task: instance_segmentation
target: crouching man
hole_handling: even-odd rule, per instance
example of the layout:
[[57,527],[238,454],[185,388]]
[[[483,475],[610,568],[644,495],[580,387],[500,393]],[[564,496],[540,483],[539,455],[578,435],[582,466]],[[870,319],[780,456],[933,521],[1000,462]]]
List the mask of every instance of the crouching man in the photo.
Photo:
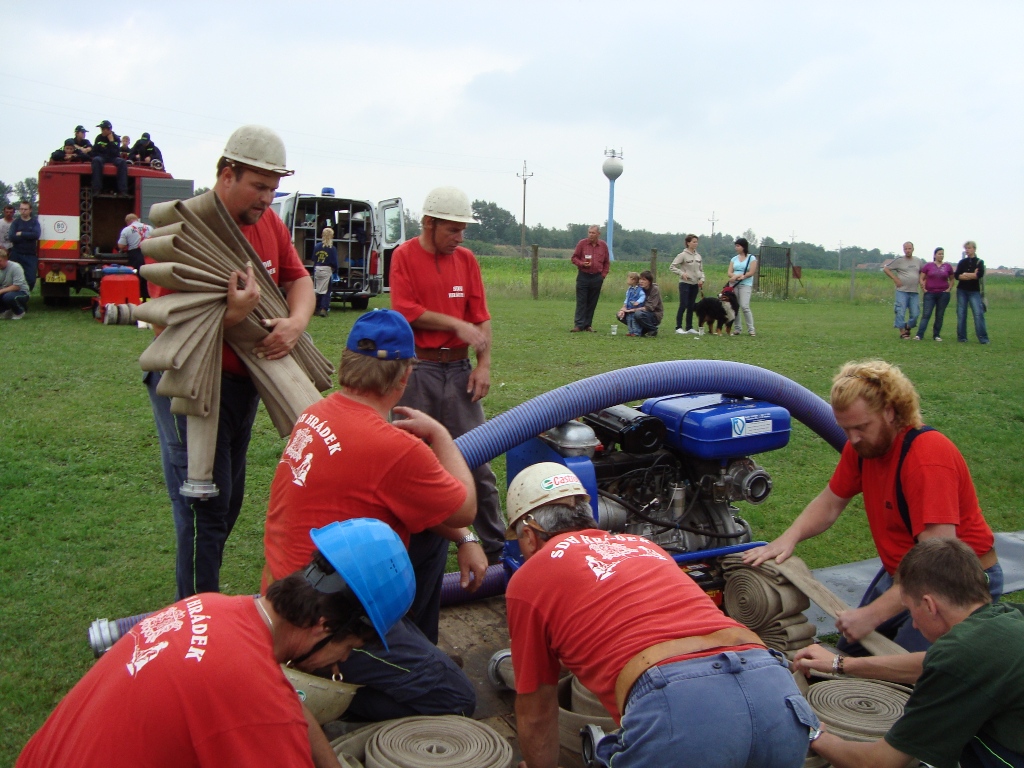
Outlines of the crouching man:
[[902,716],[882,739],[871,743],[853,743],[824,732],[811,747],[838,768],[903,768],[912,758],[943,768],[1024,768],[1024,606],[991,602],[986,575],[976,554],[960,539],[932,538],[916,544],[901,560],[896,575],[902,599],[916,626],[932,644],[928,651],[888,657],[840,658],[816,645],[797,652],[796,667],[806,672],[841,670],[846,674],[916,685]]
[[817,732],[818,720],[798,690],[781,656],[766,649],[754,633],[727,617],[661,548],[644,538],[595,530],[587,495],[577,477],[560,464],[542,463],[523,470],[513,481],[508,492],[509,535],[516,538],[527,561],[511,579],[506,596],[517,695],[516,706],[521,751],[527,768],[556,767],[559,752],[557,684],[562,663],[598,698],[621,727],[598,742],[597,756],[601,764],[623,768],[697,764],[705,768],[799,768],[805,760],[810,735]]
[[305,719],[300,700],[279,666],[284,662],[307,672],[345,660],[354,649],[377,644],[411,606],[415,588],[411,565],[401,540],[384,522],[356,518],[309,532],[317,551],[308,567],[272,584],[265,596],[226,596],[211,592],[188,597],[144,619],[114,645],[62,701],[19,756],[18,768],[78,765],[102,765],[115,768],[144,764],[152,768],[305,766],[322,765],[338,762],[315,722]]

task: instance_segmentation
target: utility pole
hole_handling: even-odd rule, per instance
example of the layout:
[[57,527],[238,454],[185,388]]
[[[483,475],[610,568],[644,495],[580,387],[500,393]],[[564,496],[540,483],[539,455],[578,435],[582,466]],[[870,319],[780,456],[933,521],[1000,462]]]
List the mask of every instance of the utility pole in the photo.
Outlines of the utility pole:
[[837,270],[841,270],[841,262],[842,244],[842,240],[839,243],[838,249]]
[[525,228],[526,210],[526,186],[528,178],[533,176],[533,173],[527,173],[527,164],[524,159],[523,170],[522,174],[517,174],[523,181],[523,202],[522,211],[521,234],[521,257],[526,258]]
[[795,242],[795,230],[793,230],[791,234],[791,249]]
[[711,223],[711,240],[709,252],[709,256],[713,256],[714,236],[715,224],[718,220],[715,216],[715,211],[712,212],[712,217],[707,220]]

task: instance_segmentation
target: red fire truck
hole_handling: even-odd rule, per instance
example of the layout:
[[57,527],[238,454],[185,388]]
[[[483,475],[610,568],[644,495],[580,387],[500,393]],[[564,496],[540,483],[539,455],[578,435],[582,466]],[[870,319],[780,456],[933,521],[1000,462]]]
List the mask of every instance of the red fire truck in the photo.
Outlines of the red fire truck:
[[140,165],[128,166],[128,196],[115,195],[115,165],[105,165],[103,191],[94,196],[91,189],[92,167],[90,163],[49,162],[40,169],[38,182],[40,235],[38,272],[44,304],[64,304],[73,289],[76,294],[85,288],[98,292],[103,265],[127,264],[126,255],[116,253],[116,245],[127,215],[132,212],[148,223],[149,209],[155,202],[192,197],[194,181],[175,179],[167,172]]

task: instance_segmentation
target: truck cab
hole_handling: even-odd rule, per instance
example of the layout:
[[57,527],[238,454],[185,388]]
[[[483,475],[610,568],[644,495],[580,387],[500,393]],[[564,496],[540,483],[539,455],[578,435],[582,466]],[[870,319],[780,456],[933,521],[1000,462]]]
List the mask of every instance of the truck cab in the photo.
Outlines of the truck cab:
[[314,247],[325,227],[334,229],[334,245],[338,252],[339,269],[330,286],[332,301],[347,302],[356,310],[366,310],[371,298],[387,290],[391,254],[405,239],[402,198],[384,200],[375,205],[369,201],[336,196],[332,188],[323,188],[319,194],[297,192],[280,194],[271,206],[288,228],[297,252],[305,265],[312,272]]
[[169,173],[146,166],[133,165],[128,168],[128,197],[114,194],[114,165],[108,164],[104,170],[104,188],[94,197],[91,189],[92,167],[88,162],[49,162],[40,169],[38,180],[39,199],[38,214],[41,230],[38,253],[39,280],[44,303],[51,305],[65,303],[73,288],[77,294],[84,288],[98,292],[104,265],[127,264],[126,255],[117,253],[117,243],[128,213],[134,213],[147,223],[150,209],[154,203],[191,197],[194,188],[191,180],[174,179]]

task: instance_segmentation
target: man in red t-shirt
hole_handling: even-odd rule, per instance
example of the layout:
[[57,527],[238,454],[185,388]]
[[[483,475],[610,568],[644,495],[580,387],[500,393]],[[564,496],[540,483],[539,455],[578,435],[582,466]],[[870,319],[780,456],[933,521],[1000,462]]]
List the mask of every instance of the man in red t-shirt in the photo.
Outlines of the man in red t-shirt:
[[[219,571],[225,543],[238,516],[244,497],[246,454],[259,401],[258,394],[241,359],[225,343],[223,353],[220,407],[213,479],[220,493],[215,497],[200,499],[183,496],[179,491],[187,479],[187,418],[170,413],[170,399],[156,393],[161,374],[152,371],[145,376],[159,437],[165,481],[174,516],[177,545],[176,568],[176,598],[219,590]],[[310,320],[315,303],[312,282],[293,247],[288,230],[273,211],[268,210],[281,177],[293,174],[287,169],[283,141],[271,129],[249,125],[233,132],[217,165],[217,177],[212,194],[216,194],[285,295],[290,316],[265,321],[271,333],[256,346],[256,353],[272,361],[289,355]],[[229,278],[224,328],[241,323],[257,306],[261,296],[251,266],[243,273],[235,270]],[[154,285],[150,293],[156,298],[167,292]]]
[[878,360],[846,364],[832,381],[831,402],[836,420],[848,437],[838,465],[827,487],[810,503],[783,534],[767,546],[745,552],[745,563],[756,566],[772,557],[781,563],[791,555],[799,542],[828,530],[856,494],[861,493],[873,539],[883,564],[858,607],[840,614],[835,624],[843,636],[839,648],[854,654],[863,653],[857,641],[876,629],[911,652],[927,650],[931,643],[914,627],[892,580],[900,561],[917,541],[938,537],[961,539],[976,552],[988,576],[993,599],[1002,594],[1003,574],[995,554],[993,533],[982,515],[971,476],[962,455],[946,436],[922,426],[918,395],[911,381],[895,366]]
[[356,649],[379,643],[411,603],[415,586],[410,562],[398,536],[380,521],[361,519],[338,523],[310,533],[314,555],[307,567],[274,584],[264,596],[225,596],[211,592],[189,597],[143,619],[124,635],[65,697],[18,757],[18,768],[115,768],[144,765],[154,768],[221,768],[225,766],[337,766],[337,759],[322,732],[305,716],[298,696],[280,668],[283,663],[308,672],[343,661]]
[[[454,439],[485,422],[481,401],[490,389],[491,323],[478,262],[470,250],[460,247],[467,224],[475,220],[466,194],[450,186],[431,190],[424,203],[421,235],[398,246],[391,259],[390,280],[392,307],[407,319],[415,332],[417,364],[400,404],[422,411],[442,423]],[[445,540],[427,531],[412,538],[409,554],[422,580],[412,612],[421,627],[437,623],[432,595],[443,576],[448,547]],[[478,504],[474,527],[490,563],[500,562],[505,530],[494,474],[487,463],[473,470]],[[471,366],[469,348],[476,354],[476,367]]]
[[521,471],[508,490],[509,536],[517,539],[526,562],[513,576],[505,593],[516,691],[516,712],[521,752],[528,768],[555,768],[559,751],[557,686],[562,664],[595,694],[622,729],[599,739],[595,753],[604,766],[614,757],[615,767],[684,765],[795,768],[803,764],[811,731],[819,726],[816,716],[798,691],[782,655],[767,650],[756,634],[726,616],[659,546],[643,538],[595,530],[587,495],[577,476],[560,464],[545,462]]

